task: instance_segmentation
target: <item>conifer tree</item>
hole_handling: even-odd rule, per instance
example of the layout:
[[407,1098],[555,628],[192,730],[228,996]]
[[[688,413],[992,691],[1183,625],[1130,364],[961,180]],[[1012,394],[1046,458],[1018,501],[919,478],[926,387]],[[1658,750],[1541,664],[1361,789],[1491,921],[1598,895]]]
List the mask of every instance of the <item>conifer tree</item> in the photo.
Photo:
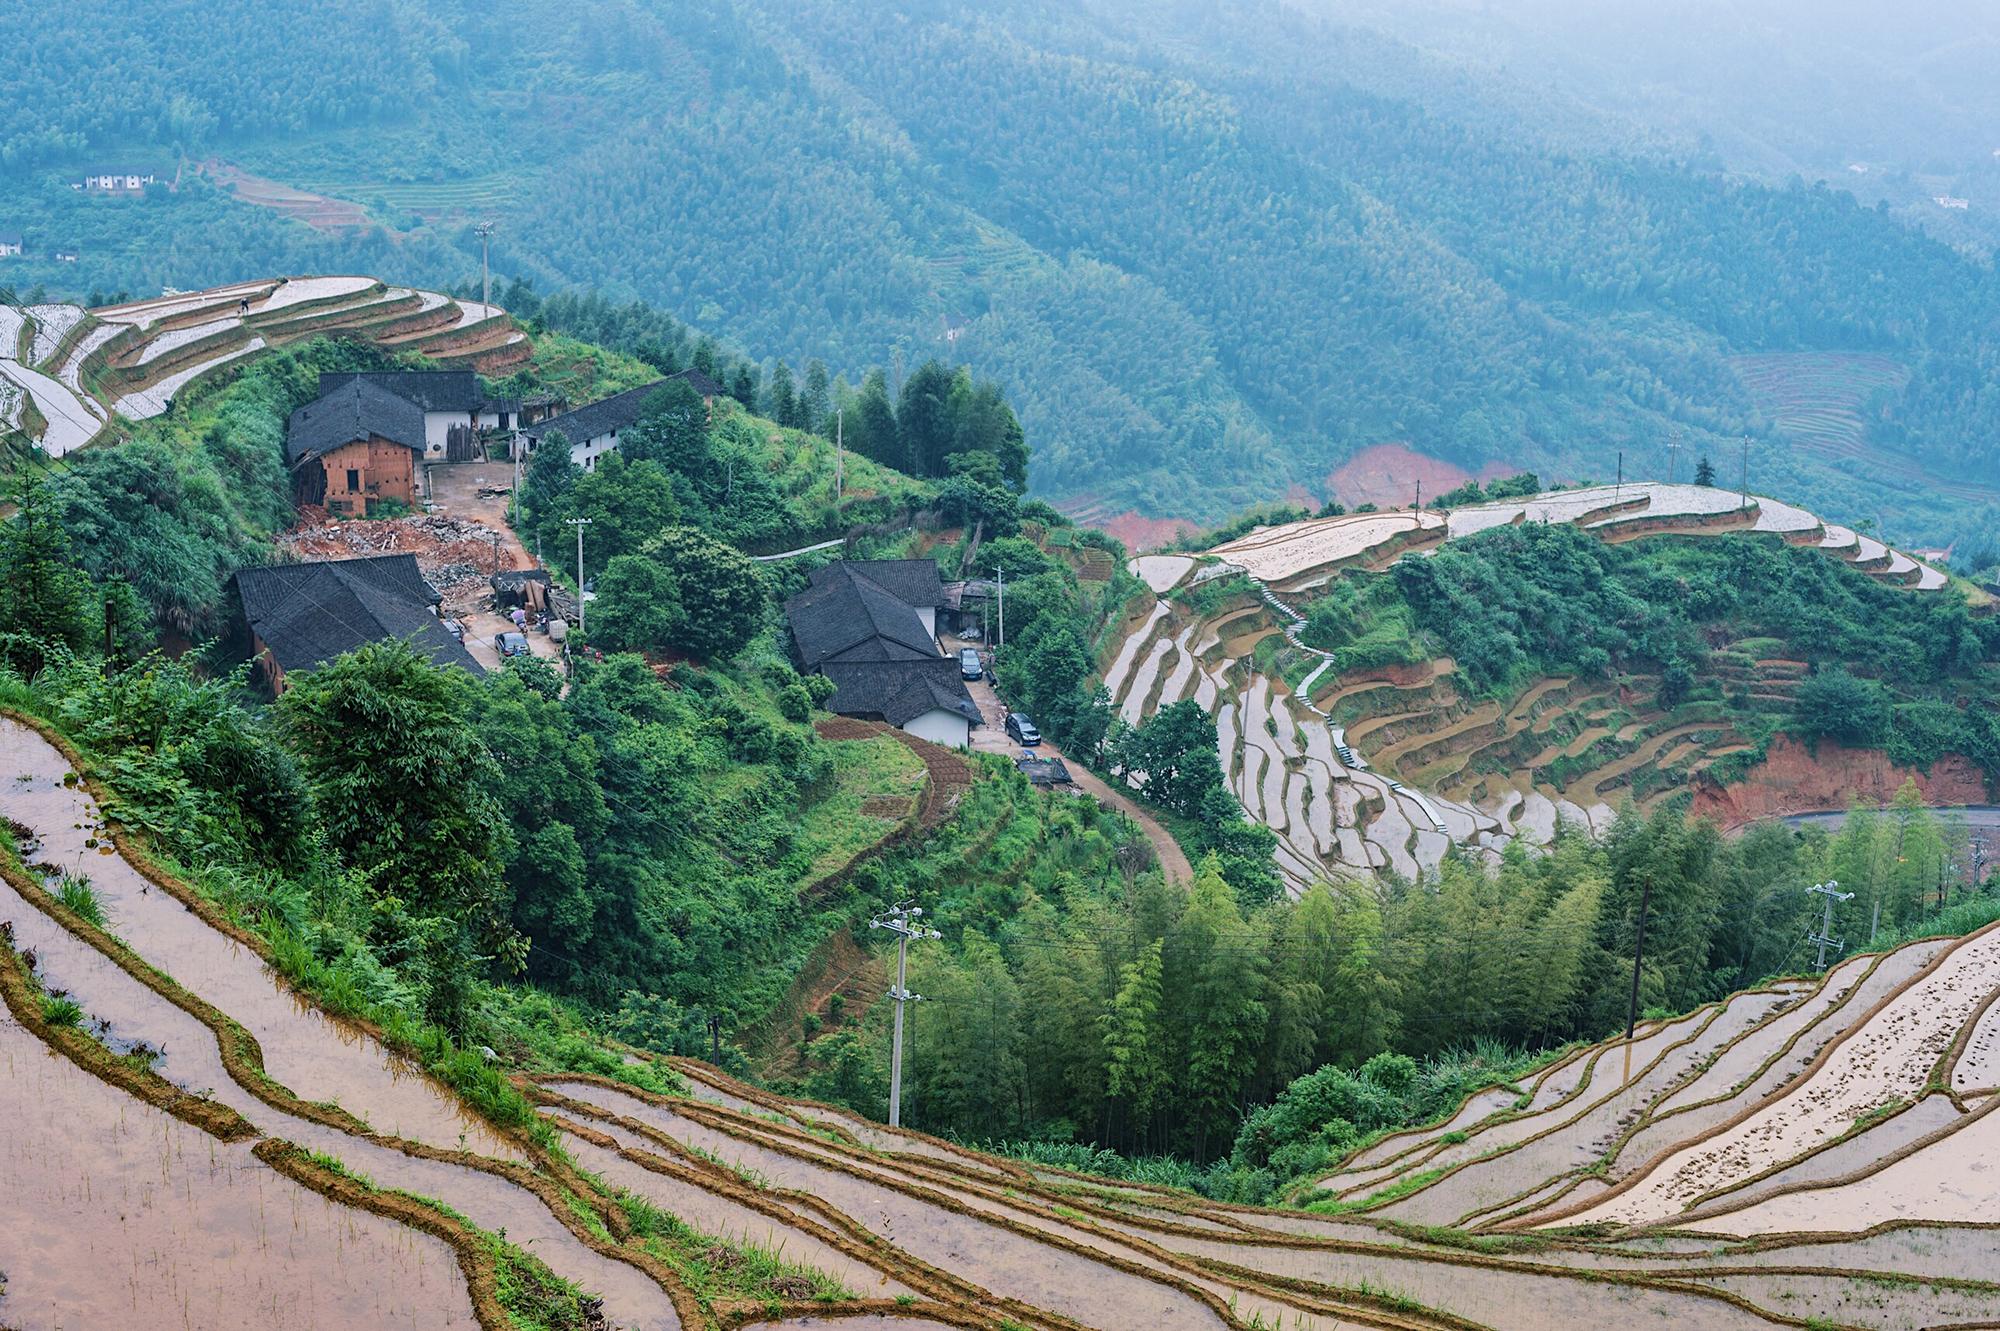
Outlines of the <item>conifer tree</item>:
[[805,382],[801,400],[801,428],[818,433],[828,433],[832,399],[832,394],[827,367],[821,360],[813,359],[808,364]]

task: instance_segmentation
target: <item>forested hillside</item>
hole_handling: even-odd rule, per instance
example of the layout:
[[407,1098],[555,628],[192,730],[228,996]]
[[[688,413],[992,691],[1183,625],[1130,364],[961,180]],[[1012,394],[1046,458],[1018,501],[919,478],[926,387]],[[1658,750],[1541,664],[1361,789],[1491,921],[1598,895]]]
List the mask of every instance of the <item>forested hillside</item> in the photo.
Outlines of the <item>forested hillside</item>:
[[[1764,485],[1833,512],[1869,512],[1938,542],[1977,527],[1996,461],[1992,331],[2000,297],[1992,269],[1834,191],[1733,181],[1665,157],[1558,151],[1532,132],[1536,103],[1386,39],[1270,5],[1052,8],[1042,4],[880,6],[859,23],[845,6],[709,0],[674,7],[514,0],[486,7],[384,5],[366,26],[346,10],[306,5],[276,47],[263,14],[227,7],[199,26],[150,12],[106,51],[107,16],[85,5],[15,16],[46,36],[23,52],[19,119],[0,138],[0,208],[30,239],[10,281],[68,292],[200,285],[254,268],[374,270],[409,281],[462,282],[478,266],[472,219],[496,218],[495,269],[549,291],[584,284],[636,296],[801,368],[817,357],[836,375],[887,365],[892,397],[908,368],[936,353],[1000,381],[1020,408],[1041,493],[1113,510],[1206,518],[1296,485],[1327,499],[1330,470],[1362,446],[1396,439],[1473,472],[1502,463],[1560,477],[1609,477],[1618,463],[1664,474],[1669,441],[1727,458],[1743,434]],[[1836,440],[1786,424],[1787,385],[1746,384],[1734,355],[1875,352],[1910,378],[1840,400],[1853,425]],[[65,182],[109,157],[150,163],[176,185],[133,200],[86,197]],[[50,262],[53,246],[78,248],[76,264]],[[337,201],[331,213],[278,187]]]

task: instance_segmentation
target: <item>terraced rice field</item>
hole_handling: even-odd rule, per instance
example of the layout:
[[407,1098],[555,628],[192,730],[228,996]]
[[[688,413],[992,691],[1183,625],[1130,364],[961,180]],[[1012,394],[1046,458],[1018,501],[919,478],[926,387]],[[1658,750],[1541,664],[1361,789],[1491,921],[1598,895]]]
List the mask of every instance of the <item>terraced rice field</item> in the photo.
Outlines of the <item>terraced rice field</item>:
[[[1657,1309],[1670,1325],[1717,1326],[1744,1312],[1876,1329],[1993,1324],[2000,1315],[1994,1256],[2000,1249],[2000,1185],[1990,1164],[2000,1146],[2000,1097],[1954,1097],[1947,1091],[1986,1078],[2000,974],[2000,935],[1991,929],[1962,939],[1934,940],[1842,962],[1826,976],[1739,994],[1714,1009],[1643,1029],[1629,1057],[1621,1040],[1573,1054],[1521,1085],[1478,1093],[1440,1123],[1366,1146],[1322,1182],[1323,1196],[1343,1198],[1350,1223],[1392,1219],[1458,1226],[1485,1237],[1483,1250],[1536,1266],[1641,1279],[1733,1297],[1736,1312]],[[1555,1287],[1542,1294],[1550,1325],[1614,1325],[1644,1310],[1586,1312]],[[1434,1291],[1436,1306],[1481,1319],[1469,1286]],[[1292,1271],[1313,1259],[1287,1255]]]
[[[1820,549],[1895,587],[1931,591],[1950,585],[1943,573],[1795,506],[1714,487],[1636,481],[1465,507],[1448,513],[1343,515],[1257,529],[1199,556],[1149,554],[1129,565],[1156,599],[1130,621],[1105,670],[1105,683],[1124,721],[1135,725],[1160,708],[1190,698],[1217,716],[1221,766],[1249,814],[1279,833],[1279,869],[1295,892],[1319,877],[1364,877],[1386,869],[1407,877],[1435,867],[1454,844],[1495,859],[1516,838],[1544,845],[1565,821],[1602,829],[1626,799],[1647,809],[1684,788],[1718,758],[1745,750],[1746,740],[1711,714],[1648,707],[1659,681],[1639,676],[1581,688],[1567,680],[1542,680],[1513,699],[1469,701],[1457,697],[1451,661],[1343,676],[1298,637],[1310,596],[1348,568],[1373,568],[1497,526],[1534,522],[1574,522],[1614,542],[1667,533],[1694,536],[1764,533]],[[1718,651],[1716,670],[1753,703],[1783,704],[1801,674],[1770,639],[1753,655]],[[1263,601],[1246,607],[1235,598],[1212,615],[1197,614],[1184,592],[1207,579],[1232,573],[1248,576]]]
[[[1755,1329],[1798,1326],[1802,1309],[1844,1325],[1896,1328],[2000,1318],[2000,1292],[1982,1281],[1993,1250],[1990,1221],[1945,1228],[1991,1200],[1966,1171],[1941,1172],[1939,1142],[1982,1147],[1989,1117],[1939,1097],[1834,1143],[1816,1174],[1808,1150],[1751,1205],[1702,1218],[1636,1201],[1678,1170],[1634,1160],[1680,1122],[1715,1139],[1763,1121],[1716,1119],[1721,1108],[1864,1103],[1968,1027],[1967,1056],[1988,1057],[1980,998],[2000,982],[2000,934],[1843,963],[1828,981],[1781,985],[1641,1030],[1628,1078],[1618,1042],[1571,1056],[1521,1086],[1482,1091],[1444,1123],[1371,1145],[1326,1184],[1359,1209],[1341,1217],[1227,1206],[1182,1193],[1023,1165],[761,1091],[696,1062],[668,1061],[684,1092],[667,1096],[601,1078],[554,1073],[516,1079],[554,1130],[567,1158],[466,1114],[442,1087],[286,991],[248,945],[126,858],[60,752],[23,724],[0,723],[0,806],[33,870],[0,880],[8,1018],[0,1020],[0,1173],[10,1223],[0,1225],[0,1321],[27,1331],[84,1325],[447,1328],[497,1325],[466,1272],[464,1232],[416,1203],[337,1183],[318,1161],[446,1205],[601,1297],[610,1327],[1063,1328],[1538,1329],[1640,1324]],[[671,1267],[584,1217],[608,1214],[608,1189],[640,1196],[714,1242],[757,1246],[843,1290],[831,1304],[791,1300],[704,1309]],[[37,874],[85,869],[108,912],[105,931],[62,913]],[[62,991],[88,1015],[66,1036],[37,1019],[23,982]],[[1587,1239],[1565,1231],[1562,1209],[1625,1204],[1648,1212]],[[1481,1251],[1389,1222],[1471,1209]],[[88,1048],[163,1050],[141,1075],[89,1062]],[[1819,1198],[1808,1234],[1770,1232],[1796,1198]],[[1825,1200],[1851,1196],[1857,1218],[1896,1217],[1886,1229],[1840,1222]],[[1866,1145],[1877,1131],[1904,1156],[1871,1173]],[[1324,759],[1273,740],[1269,751],[1294,764]],[[1406,1181],[1401,1198],[1371,1207],[1370,1196]],[[1590,1169],[1611,1140],[1613,1170]]]
[[7,428],[24,430],[52,457],[75,451],[122,421],[141,421],[163,413],[188,386],[253,357],[267,346],[322,335],[367,339],[398,351],[419,353],[440,365],[500,373],[533,354],[528,339],[497,306],[455,300],[441,293],[388,287],[368,276],[348,275],[252,281],[85,311],[73,305],[0,306],[0,415]]

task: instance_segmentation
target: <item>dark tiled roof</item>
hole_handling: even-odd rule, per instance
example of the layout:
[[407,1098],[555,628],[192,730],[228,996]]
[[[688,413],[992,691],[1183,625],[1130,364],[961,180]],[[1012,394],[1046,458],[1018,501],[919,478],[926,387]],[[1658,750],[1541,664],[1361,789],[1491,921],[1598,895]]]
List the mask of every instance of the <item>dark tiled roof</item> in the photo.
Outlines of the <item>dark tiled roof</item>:
[[721,384],[697,368],[690,367],[667,376],[667,380],[678,379],[686,381],[701,396],[706,399],[725,395],[726,391]]
[[410,402],[427,412],[473,412],[507,405],[489,400],[481,389],[477,375],[471,370],[438,370],[434,371],[350,372],[323,372],[318,379],[322,397],[347,383],[359,380],[370,383]]
[[484,671],[430,610],[437,598],[417,567],[415,556],[407,553],[369,558],[243,569],[234,576],[249,627],[285,672],[321,665],[370,642],[405,639],[435,664],[460,666],[478,674]]
[[842,570],[863,575],[908,605],[920,608],[935,608],[946,604],[946,596],[936,562],[930,559],[905,559],[901,560],[850,560],[837,562],[815,570],[809,576],[812,587],[818,588],[826,580],[840,576],[837,571]]
[[933,710],[945,710],[977,725],[981,713],[965,688],[955,659],[935,657],[928,660],[883,660],[827,662],[821,670],[837,687],[826,703],[828,711],[853,716],[879,716],[899,727]]
[[572,445],[580,445],[598,437],[628,428],[639,419],[651,397],[667,384],[677,379],[687,381],[701,397],[722,396],[722,387],[700,371],[690,368],[573,410],[538,422],[525,432],[538,439],[559,430]]
[[572,445],[580,445],[600,436],[624,429],[638,420],[647,401],[666,381],[661,379],[536,423],[528,432],[539,439],[559,430]]
[[377,435],[422,453],[425,447],[423,411],[415,404],[365,380],[354,379],[292,413],[288,423],[286,443],[287,460],[294,465],[351,442]]
[[854,570],[854,564],[837,562],[815,573],[811,587],[788,600],[785,607],[802,667],[809,672],[835,661],[941,660],[936,644],[913,608],[880,583]]
[[23,243],[21,233],[0,231],[0,245],[20,247]]

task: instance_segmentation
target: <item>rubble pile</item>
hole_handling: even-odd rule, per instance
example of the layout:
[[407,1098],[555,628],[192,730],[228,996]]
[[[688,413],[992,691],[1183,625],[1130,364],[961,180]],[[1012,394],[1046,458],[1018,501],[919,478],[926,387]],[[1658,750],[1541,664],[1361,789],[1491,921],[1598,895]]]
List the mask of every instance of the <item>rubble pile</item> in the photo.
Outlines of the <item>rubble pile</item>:
[[413,553],[425,577],[442,596],[448,611],[469,607],[491,592],[487,580],[496,567],[496,537],[500,562],[506,562],[506,536],[483,524],[439,514],[421,514],[401,518],[358,521],[307,520],[277,538],[279,549],[300,560],[334,560],[400,553]]

